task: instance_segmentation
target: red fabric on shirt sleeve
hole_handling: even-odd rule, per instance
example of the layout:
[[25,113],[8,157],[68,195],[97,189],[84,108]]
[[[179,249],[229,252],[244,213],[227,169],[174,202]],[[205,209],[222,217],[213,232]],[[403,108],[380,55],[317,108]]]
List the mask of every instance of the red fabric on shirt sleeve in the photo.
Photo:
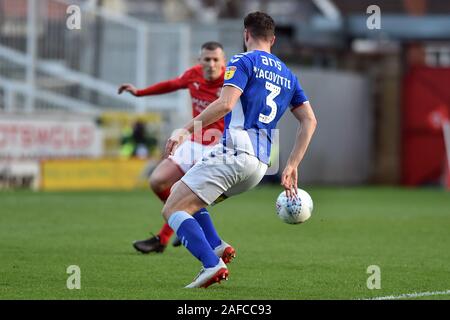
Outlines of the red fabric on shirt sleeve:
[[162,94],[172,92],[181,89],[187,88],[189,82],[190,74],[189,70],[179,77],[175,79],[170,80],[157,83],[144,89],[137,91],[137,96],[146,96],[151,95]]

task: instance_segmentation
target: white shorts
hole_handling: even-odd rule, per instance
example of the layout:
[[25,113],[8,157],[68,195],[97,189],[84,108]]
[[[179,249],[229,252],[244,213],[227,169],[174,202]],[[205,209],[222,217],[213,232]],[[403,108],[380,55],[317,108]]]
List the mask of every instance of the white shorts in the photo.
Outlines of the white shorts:
[[259,183],[266,173],[268,166],[255,157],[244,152],[239,152],[225,147],[221,144],[217,145],[188,171],[181,179],[194,193],[208,205],[219,202],[224,199],[244,192],[253,188]]
[[175,150],[174,155],[168,157],[176,163],[181,170],[185,173],[200,159],[201,159],[203,155],[212,150],[215,145],[203,145],[199,143],[190,140],[186,140]]

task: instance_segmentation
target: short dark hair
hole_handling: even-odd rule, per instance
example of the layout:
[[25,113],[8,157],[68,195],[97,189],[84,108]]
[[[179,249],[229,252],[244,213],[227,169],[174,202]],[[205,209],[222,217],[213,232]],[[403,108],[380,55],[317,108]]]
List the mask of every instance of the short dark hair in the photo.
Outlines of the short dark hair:
[[213,51],[219,48],[222,50],[223,50],[223,47],[221,43],[214,41],[210,41],[202,44],[201,49],[202,50],[204,49]]
[[271,38],[275,35],[275,23],[273,19],[267,13],[259,12],[254,12],[247,15],[244,20],[244,26],[250,33],[252,37],[259,39],[269,40]]

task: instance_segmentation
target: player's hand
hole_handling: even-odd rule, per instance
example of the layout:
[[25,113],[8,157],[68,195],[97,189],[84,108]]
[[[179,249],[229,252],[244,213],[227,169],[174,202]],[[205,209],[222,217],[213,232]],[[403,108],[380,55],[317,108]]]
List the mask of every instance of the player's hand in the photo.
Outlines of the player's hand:
[[118,92],[119,96],[121,94],[125,91],[128,92],[134,96],[136,96],[138,91],[136,87],[135,87],[131,84],[123,84],[119,87]]
[[178,129],[173,132],[171,136],[168,140],[166,144],[164,156],[166,158],[171,155],[173,155],[177,147],[183,143],[186,139],[190,137],[191,134],[187,130],[183,129]]
[[290,200],[291,199],[297,196],[297,180],[298,176],[297,169],[298,168],[294,167],[287,166],[284,170],[282,174],[281,180],[281,184],[284,188],[287,196]]

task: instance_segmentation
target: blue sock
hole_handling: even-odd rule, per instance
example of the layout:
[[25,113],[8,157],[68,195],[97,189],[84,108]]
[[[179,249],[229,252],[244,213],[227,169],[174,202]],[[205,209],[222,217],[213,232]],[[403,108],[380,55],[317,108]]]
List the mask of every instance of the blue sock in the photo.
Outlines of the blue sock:
[[182,243],[196,258],[200,260],[205,268],[213,267],[217,265],[220,259],[215,254],[208,242],[202,229],[197,221],[185,211],[177,211],[170,216],[168,223],[175,232]]
[[206,208],[202,208],[193,215],[193,216],[203,230],[207,240],[209,243],[212,249],[214,249],[222,243],[220,238],[214,226],[208,211]]

